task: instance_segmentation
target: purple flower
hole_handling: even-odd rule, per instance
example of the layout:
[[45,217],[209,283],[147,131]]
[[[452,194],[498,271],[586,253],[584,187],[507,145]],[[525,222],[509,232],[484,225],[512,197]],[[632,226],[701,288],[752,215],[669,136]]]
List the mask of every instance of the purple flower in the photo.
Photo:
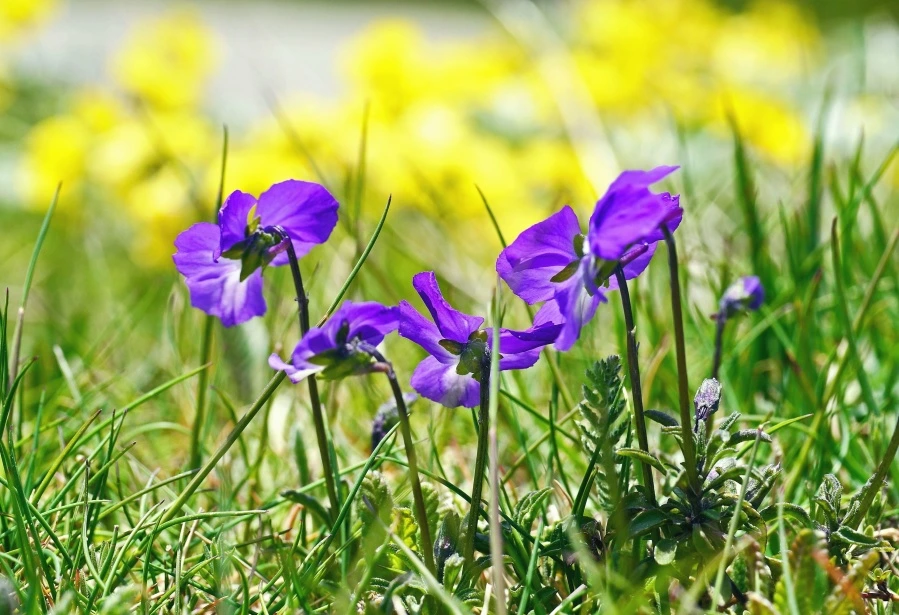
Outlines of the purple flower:
[[[430,354],[416,368],[411,379],[411,385],[420,395],[449,407],[473,407],[479,404],[481,382],[487,377],[485,370],[489,369],[489,354],[492,337],[492,328],[481,329],[485,319],[464,314],[451,307],[443,297],[434,272],[423,272],[413,276],[413,285],[430,313],[433,322],[424,317],[406,301],[401,301],[399,306],[400,314],[399,334],[424,348]],[[550,323],[523,331],[517,331],[501,328],[499,335],[499,370],[525,369],[537,362],[541,348],[555,341],[561,326]]]
[[310,329],[295,347],[288,364],[275,353],[269,357],[269,366],[278,371],[285,371],[292,382],[297,383],[313,374],[319,374],[326,379],[337,379],[347,376],[372,372],[376,362],[369,351],[382,342],[385,336],[398,328],[399,311],[397,307],[387,307],[376,302],[365,302],[355,303],[348,300],[329,318],[323,326]]
[[314,245],[326,242],[336,224],[338,203],[324,187],[316,183],[289,180],[273,185],[257,199],[247,193],[235,191],[229,195],[220,211],[218,224],[203,222],[195,224],[178,236],[174,242],[177,250],[173,257],[177,269],[184,277],[190,293],[191,305],[219,318],[226,327],[233,326],[265,313],[266,306],[262,291],[262,270],[268,264],[279,266],[289,262],[285,250],[289,239],[298,258],[306,254]]
[[728,318],[741,311],[756,311],[764,301],[765,292],[760,280],[757,276],[744,276],[737,280],[726,290],[719,303],[719,317]]
[[599,304],[607,301],[606,293],[619,287],[613,273],[621,265],[626,279],[637,277],[648,265],[663,234],[660,227],[664,223],[672,233],[679,224],[683,214],[678,195],[652,193],[648,187],[675,171],[678,167],[662,166],[649,171],[624,171],[611,185],[606,193],[597,203],[589,222],[586,235],[582,233],[580,222],[571,207],[567,206],[543,221],[527,229],[499,255],[496,270],[515,293],[528,303],[546,302],[535,318],[535,323],[557,323],[564,324],[555,345],[558,350],[567,350],[575,343],[583,326],[592,318]]

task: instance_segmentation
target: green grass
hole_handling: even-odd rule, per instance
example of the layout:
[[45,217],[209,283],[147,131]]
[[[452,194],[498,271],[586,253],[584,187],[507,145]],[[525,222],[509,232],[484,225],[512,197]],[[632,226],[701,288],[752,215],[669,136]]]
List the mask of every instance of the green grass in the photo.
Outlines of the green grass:
[[[691,612],[712,609],[715,596],[739,612],[734,599],[747,599],[759,613],[852,612],[865,603],[872,613],[893,613],[887,592],[899,589],[887,543],[899,519],[899,464],[894,463],[898,357],[899,271],[896,254],[899,198],[883,177],[897,150],[833,159],[816,138],[813,156],[785,190],[776,170],[757,163],[736,134],[732,162],[716,160],[714,173],[732,178],[730,196],[702,185],[703,172],[686,167],[695,194],[677,236],[684,351],[679,371],[666,256],[658,255],[646,275],[631,285],[650,453],[638,450],[629,376],[612,377],[594,364],[612,354],[627,356],[625,324],[617,298],[603,307],[572,353],[549,353],[527,373],[506,372],[492,383],[492,456],[474,562],[461,558],[477,439],[473,412],[442,409],[421,399],[410,408],[431,533],[437,539],[437,575],[421,559],[404,449],[394,430],[371,451],[371,422],[378,407],[393,396],[378,376],[319,383],[341,507],[330,511],[305,387],[273,377],[265,359],[271,351],[289,349],[298,337],[293,289],[287,270],[266,271],[267,316],[229,331],[192,309],[175,270],[152,271],[128,261],[127,239],[101,224],[82,229],[65,218],[0,211],[4,237],[0,263],[9,292],[0,321],[0,427],[0,574],[11,583],[21,613],[312,612],[391,612],[468,612],[486,605],[491,613]],[[302,262],[313,323],[330,315],[344,297],[394,302],[413,295],[409,279],[418,271],[435,268],[453,304],[515,327],[527,323],[529,311],[505,289],[496,301],[489,259],[480,269],[448,260],[450,238],[422,215],[365,191],[365,136],[357,165],[341,198],[346,225]],[[733,467],[709,492],[717,499],[702,523],[684,522],[674,505],[685,486],[678,440],[689,436],[691,426],[674,424],[711,367],[717,296],[737,275],[761,275],[769,295],[761,311],[728,324],[721,373],[724,391],[716,424],[738,411],[730,436],[703,433],[691,458],[732,446]],[[713,191],[717,206],[740,216],[725,248],[702,222]],[[395,335],[384,345],[404,387],[422,352]],[[473,253],[499,252],[503,225],[486,207],[480,224],[497,229],[495,243]],[[655,493],[641,491],[644,463],[654,479]],[[497,602],[499,551],[507,595]],[[593,414],[575,407],[584,394]],[[765,425],[772,443],[756,436]],[[862,490],[874,478],[883,488]]]

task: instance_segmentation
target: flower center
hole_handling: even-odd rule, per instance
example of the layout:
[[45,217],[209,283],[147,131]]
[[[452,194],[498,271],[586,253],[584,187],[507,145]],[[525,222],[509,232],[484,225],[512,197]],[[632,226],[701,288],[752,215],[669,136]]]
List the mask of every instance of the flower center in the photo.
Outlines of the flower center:
[[[257,216],[252,219],[248,218],[248,223],[245,231],[246,235],[245,239],[236,243],[222,253],[222,257],[242,261],[240,279],[244,280],[257,269],[267,266],[283,248],[288,240],[277,227],[259,227],[260,220]],[[249,215],[253,216],[253,209]]]
[[456,369],[457,374],[462,375],[471,374],[475,380],[482,382],[489,370],[490,356],[490,349],[487,331],[480,330],[472,333],[466,342],[462,343],[453,340],[445,339],[440,340],[439,344],[452,354],[460,357]]
[[349,320],[343,320],[336,334],[334,347],[319,353],[309,358],[308,362],[326,367],[320,374],[321,377],[328,380],[340,379],[347,376],[367,372],[373,363],[373,356],[363,347],[364,343],[357,335],[349,337],[350,325]]

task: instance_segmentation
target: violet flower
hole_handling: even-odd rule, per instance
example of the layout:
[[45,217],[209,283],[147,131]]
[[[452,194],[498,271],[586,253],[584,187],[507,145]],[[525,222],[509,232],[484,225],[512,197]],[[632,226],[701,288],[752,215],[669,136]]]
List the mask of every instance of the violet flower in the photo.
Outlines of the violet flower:
[[718,378],[721,365],[724,328],[728,320],[739,313],[746,311],[756,311],[764,301],[765,295],[760,279],[756,276],[745,276],[740,278],[728,287],[719,301],[719,310],[713,317],[716,321],[716,326],[712,372],[712,378]]
[[545,220],[527,229],[499,255],[496,266],[498,273],[518,296],[530,304],[546,302],[535,318],[535,324],[551,322],[564,325],[555,345],[558,350],[567,350],[576,342],[583,326],[592,318],[599,304],[607,301],[606,292],[619,288],[613,272],[621,266],[626,279],[636,278],[647,267],[663,234],[660,227],[664,223],[672,233],[679,224],[683,214],[678,195],[653,193],[648,187],[675,171],[678,167],[662,166],[648,171],[625,171],[615,180],[597,204],[589,221],[587,234],[583,234],[577,216],[569,205]]
[[742,311],[756,311],[764,301],[765,294],[760,279],[756,276],[744,276],[739,279],[729,286],[721,298],[719,305],[719,313],[718,318],[729,318]]
[[337,223],[338,203],[324,187],[318,184],[296,180],[288,180],[273,185],[257,198],[240,191],[231,192],[220,210],[218,224],[199,222],[180,234],[175,240],[176,252],[173,257],[177,269],[184,277],[190,293],[191,305],[219,318],[226,327],[233,326],[265,313],[266,305],[262,290],[262,272],[266,265],[280,266],[288,263],[287,244],[289,239],[297,258],[302,257],[314,246],[327,240]]
[[[401,301],[399,305],[400,315],[399,334],[424,348],[430,354],[416,368],[411,379],[411,385],[420,395],[449,407],[473,407],[479,405],[481,384],[488,375],[490,346],[492,337],[492,328],[482,329],[484,318],[464,314],[451,307],[442,295],[434,272],[423,272],[413,276],[413,285],[430,313],[433,322],[426,319],[409,302]],[[553,342],[561,329],[560,325],[549,323],[522,331],[501,328],[499,335],[499,370],[524,369],[536,364],[541,348]]]
[[376,302],[365,302],[355,303],[348,300],[329,318],[323,326],[310,329],[303,337],[292,352],[289,363],[284,361],[275,353],[270,356],[269,365],[277,371],[285,371],[292,382],[297,383],[313,374],[317,374],[326,379],[338,379],[346,376],[369,373],[375,370],[378,363],[370,351],[383,341],[384,337],[398,328],[399,308],[387,307]]

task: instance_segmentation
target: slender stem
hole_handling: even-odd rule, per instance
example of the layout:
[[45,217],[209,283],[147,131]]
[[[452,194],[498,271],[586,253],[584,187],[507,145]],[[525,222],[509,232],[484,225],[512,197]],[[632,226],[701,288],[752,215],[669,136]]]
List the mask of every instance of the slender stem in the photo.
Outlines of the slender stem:
[[395,397],[406,454],[409,462],[409,473],[422,541],[422,547],[425,564],[430,572],[436,575],[436,569],[433,553],[434,549],[418,469],[417,458],[408,413],[403,396],[392,367],[387,374]]
[[[723,310],[718,313],[716,320],[716,327],[715,344],[712,373],[712,378],[720,381],[719,376],[722,354],[723,335],[727,319],[727,314]],[[706,419],[706,423],[707,433],[712,434],[714,427],[714,413],[710,413]]]
[[899,418],[898,418],[886,450],[872,478],[864,485],[859,506],[854,515],[848,518],[843,522],[850,527],[854,527],[863,521],[878,492],[879,492],[899,450]]
[[675,239],[664,223],[661,227],[668,250],[672,311],[674,326],[679,394],[679,407],[682,437],[682,444],[685,461],[685,469],[689,485],[694,496],[698,497],[702,491],[697,471],[695,445],[691,428],[692,416],[690,409],[689,387],[687,371],[682,309],[679,280],[678,260]]
[[726,314],[722,310],[716,317],[716,328],[714,354],[712,372],[712,379],[720,380],[719,375],[722,356],[722,352],[723,334],[727,318]]
[[421,534],[423,555],[425,564],[430,572],[436,576],[437,572],[434,560],[434,549],[418,468],[417,457],[406,404],[392,364],[373,346],[366,344],[363,348],[380,363],[386,367],[384,372],[388,379],[394,396],[399,418],[401,431],[408,462],[409,477],[412,488],[416,515]]
[[[340,504],[330,457],[327,432],[315,375],[311,375],[307,379],[309,393],[315,431],[332,515],[336,515],[340,509]],[[297,257],[291,240],[286,238],[286,249],[295,288],[298,307],[298,315],[301,333],[304,337],[310,329],[310,321],[308,311],[308,298],[305,292]]]
[[[627,282],[622,267],[616,267],[615,275],[618,283],[627,332],[627,348],[629,373],[638,443],[640,448],[645,452],[649,453],[648,440],[644,412],[641,382],[638,359],[638,349],[635,334],[635,325]],[[651,503],[655,504],[655,489],[650,465],[641,461],[643,480]]]
[[[205,422],[207,393],[210,369],[204,369],[199,376],[195,418],[191,434],[189,465],[189,469],[194,469],[199,467],[201,463],[201,435]],[[201,348],[201,365],[207,365],[210,360],[214,327],[214,317],[206,315]]]
[[489,359],[482,370],[482,378],[480,384],[480,404],[478,414],[478,442],[475,465],[470,509],[463,556],[468,562],[472,559],[474,552],[474,542],[478,519],[481,509],[482,491],[487,458],[489,435]]

